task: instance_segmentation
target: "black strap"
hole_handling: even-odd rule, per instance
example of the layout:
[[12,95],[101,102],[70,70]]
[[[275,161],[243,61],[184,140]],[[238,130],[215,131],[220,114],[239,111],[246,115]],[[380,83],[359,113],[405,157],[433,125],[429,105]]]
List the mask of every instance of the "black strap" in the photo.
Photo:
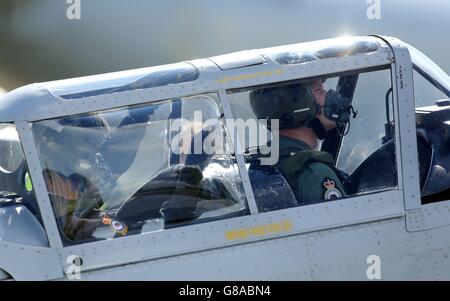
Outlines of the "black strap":
[[319,139],[321,140],[325,138],[326,136],[327,131],[326,130],[318,118],[315,118],[309,122],[308,127],[312,128],[316,134],[318,138]]

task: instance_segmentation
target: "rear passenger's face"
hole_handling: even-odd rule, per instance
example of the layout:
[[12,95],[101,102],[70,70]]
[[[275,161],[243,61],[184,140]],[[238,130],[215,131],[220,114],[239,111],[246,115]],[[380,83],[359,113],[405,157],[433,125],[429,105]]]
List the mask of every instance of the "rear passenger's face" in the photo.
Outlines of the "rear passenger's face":
[[321,80],[315,80],[311,82],[311,90],[314,97],[317,103],[319,103],[322,108],[320,114],[318,114],[318,118],[321,122],[324,127],[327,131],[335,128],[336,127],[336,123],[334,121],[330,120],[323,115],[323,106],[325,105],[325,101],[327,93],[328,92],[324,89],[323,84]]

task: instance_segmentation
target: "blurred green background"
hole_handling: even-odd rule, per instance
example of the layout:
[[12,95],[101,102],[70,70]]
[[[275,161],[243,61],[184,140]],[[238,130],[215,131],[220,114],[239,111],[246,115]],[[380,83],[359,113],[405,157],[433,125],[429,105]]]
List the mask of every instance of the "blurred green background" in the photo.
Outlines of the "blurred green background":
[[171,63],[247,49],[259,48],[347,35],[385,34],[395,36],[413,45],[424,52],[450,74],[450,43],[448,34],[450,27],[450,0],[379,0],[381,5],[381,20],[370,20],[367,16],[367,10],[374,0],[230,0],[223,1],[209,0],[81,0],[81,20],[70,20],[65,16],[69,5],[65,0],[0,0],[0,87],[9,90],[25,84]]

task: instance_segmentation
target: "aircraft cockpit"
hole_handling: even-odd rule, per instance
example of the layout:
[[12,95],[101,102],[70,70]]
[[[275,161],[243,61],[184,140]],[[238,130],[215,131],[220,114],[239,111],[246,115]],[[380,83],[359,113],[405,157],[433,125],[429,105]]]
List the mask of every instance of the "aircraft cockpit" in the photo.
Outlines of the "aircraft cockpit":
[[[450,184],[450,79],[441,69],[416,49],[394,38],[368,36],[341,38],[235,53],[164,66],[30,85],[5,94],[0,101],[0,238],[7,256],[0,257],[0,276],[21,279],[63,278],[70,261],[64,261],[75,253],[83,259],[83,277],[96,277],[103,273],[115,278],[113,270],[119,266],[130,275],[127,265],[142,265],[143,272],[157,267],[144,263],[169,256],[173,257],[219,249],[228,259],[215,265],[195,263],[195,268],[208,269],[209,275],[256,275],[254,267],[266,269],[267,254],[278,253],[291,278],[311,277],[313,268],[308,262],[318,255],[317,263],[332,262],[335,254],[316,252],[305,245],[324,250],[330,244],[315,245],[321,236],[308,236],[312,232],[326,230],[323,238],[336,237],[339,246],[354,245],[355,233],[366,231],[356,249],[344,254],[359,252],[367,257],[368,247],[391,254],[398,236],[404,235],[406,243],[411,243],[411,233],[450,224],[447,212]],[[42,271],[41,261],[54,268],[51,272],[29,274],[6,259],[21,251],[30,253],[32,271]],[[182,272],[189,261],[178,260],[168,269],[161,267],[162,274],[169,270]],[[309,169],[310,178],[301,178],[302,168]],[[161,273],[146,272],[144,278],[158,277]],[[232,246],[241,247],[238,262]]]
[[[250,214],[251,209],[246,202],[250,188],[242,183],[248,178],[258,212],[265,212],[321,203],[323,198],[306,202],[294,195],[293,186],[273,164],[260,164],[261,156],[252,154],[255,150],[270,146],[275,140],[270,128],[258,122],[248,102],[252,91],[320,80],[326,93],[333,94],[336,102],[345,99],[345,106],[333,106],[331,115],[346,116],[347,122],[338,124],[321,139],[316,149],[331,155],[340,179],[345,188],[344,199],[398,188],[398,149],[395,132],[398,109],[394,102],[395,87],[389,60],[373,67],[358,68],[358,63],[350,67],[353,57],[368,61],[370,57],[389,52],[379,39],[372,37],[355,39],[338,39],[264,49],[258,54],[247,52],[241,56],[229,55],[211,58],[211,62],[224,71],[238,70],[244,66],[263,66],[270,63],[288,69],[300,66],[306,70],[320,70],[324,64],[335,59],[344,59],[349,66],[345,72],[330,71],[325,75],[226,89],[227,103],[216,93],[204,93],[197,95],[176,97],[155,102],[137,104],[54,118],[43,118],[32,123],[31,129],[47,190],[64,243],[69,244],[149,232],[218,219]],[[66,80],[41,84],[65,103],[71,103],[126,93],[139,93],[144,90],[194,83],[202,78],[194,63],[180,63],[163,67],[147,68],[106,75],[82,78],[76,81]],[[435,162],[446,159],[446,151],[436,144],[442,136],[430,133],[430,121],[445,115],[448,103],[443,100],[437,108],[417,109],[419,163],[421,187],[424,197],[440,192],[443,181],[434,180],[444,167]],[[443,71],[417,50],[411,47],[414,72],[433,84],[437,89],[448,93],[448,85]],[[37,202],[30,202],[32,186],[24,159],[14,174],[3,172],[9,179],[20,178],[16,190],[31,205],[30,210],[40,220]],[[233,124],[243,120],[243,126],[232,129],[229,125],[231,116]],[[14,130],[13,126],[5,125],[1,133]],[[20,146],[16,138],[10,148]],[[244,154],[241,165],[238,154]],[[10,159],[5,167],[15,163]],[[225,77],[226,82],[234,79]],[[251,134],[254,129],[258,135]]]
[[[132,234],[163,230],[177,225],[220,218],[241,214],[246,209],[240,180],[226,141],[218,102],[214,95],[206,95],[199,97],[185,97],[162,102],[79,116],[74,116],[36,122],[32,129],[35,140],[39,141],[37,148],[51,200],[60,226],[68,240],[103,239]],[[206,139],[210,149],[203,151]]]

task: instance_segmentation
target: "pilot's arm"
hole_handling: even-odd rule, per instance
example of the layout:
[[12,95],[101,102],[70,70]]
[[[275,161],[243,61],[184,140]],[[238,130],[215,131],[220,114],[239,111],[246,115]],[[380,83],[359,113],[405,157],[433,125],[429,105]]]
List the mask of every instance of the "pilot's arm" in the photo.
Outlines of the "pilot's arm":
[[343,185],[334,171],[326,164],[318,162],[312,162],[299,173],[296,178],[297,184],[297,191],[294,192],[300,204],[306,204],[332,200],[341,198],[346,196]]

